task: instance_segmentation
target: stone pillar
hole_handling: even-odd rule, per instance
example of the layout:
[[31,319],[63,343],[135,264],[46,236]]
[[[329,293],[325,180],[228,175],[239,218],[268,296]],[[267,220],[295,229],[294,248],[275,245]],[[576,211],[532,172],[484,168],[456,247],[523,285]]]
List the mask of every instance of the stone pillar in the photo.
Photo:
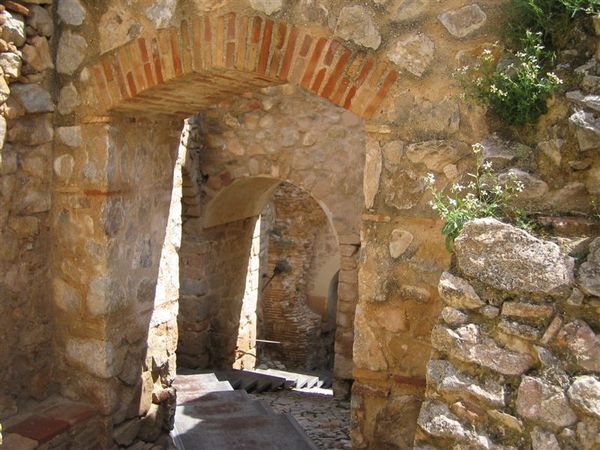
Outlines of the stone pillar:
[[441,222],[432,218],[432,213],[424,198],[424,188],[416,172],[402,160],[404,142],[396,140],[391,127],[372,123],[367,125],[368,134],[364,175],[365,211],[362,216],[361,245],[358,280],[359,299],[355,315],[354,361],[352,396],[352,435],[354,448],[370,448],[376,443],[396,448],[412,448],[417,419],[424,392],[426,365],[431,350],[430,331],[441,308],[436,288],[439,275],[450,262],[440,231]]
[[340,245],[341,265],[339,274],[338,297],[336,316],[336,328],[334,374],[335,380],[334,387],[335,395],[341,397],[348,397],[352,378],[353,360],[354,326],[355,311],[358,298],[358,260],[360,243],[350,237],[340,236]]
[[59,141],[55,146],[54,167],[56,177],[53,194],[53,244],[52,273],[53,297],[56,313],[56,344],[61,363],[64,395],[92,403],[106,419],[107,430],[119,445],[129,445],[138,435],[145,440],[154,440],[169,426],[173,396],[169,389],[175,373],[175,348],[177,340],[178,254],[181,214],[180,207],[181,187],[180,162],[176,163],[178,138],[181,125],[173,123],[124,123],[115,120],[58,128]]

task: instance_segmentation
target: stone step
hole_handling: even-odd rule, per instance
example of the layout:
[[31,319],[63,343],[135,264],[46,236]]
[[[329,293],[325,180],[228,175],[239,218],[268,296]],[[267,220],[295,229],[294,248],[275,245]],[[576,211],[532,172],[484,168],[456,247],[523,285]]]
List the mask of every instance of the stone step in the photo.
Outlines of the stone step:
[[212,393],[233,391],[233,388],[229,382],[225,381],[219,381],[213,373],[198,373],[200,374],[177,375],[174,385],[177,390],[177,403],[184,403],[206,396],[208,394]]
[[304,389],[315,387],[324,388],[330,388],[332,385],[332,379],[330,373],[309,373],[303,374],[274,369],[253,369],[252,372],[280,377],[286,379],[286,384],[293,388]]
[[284,388],[286,384],[286,379],[272,374],[260,373],[254,371],[230,369],[231,370],[225,370],[217,371],[216,375],[219,380],[228,380],[235,389],[242,389],[248,392],[255,392],[276,391]]
[[254,400],[235,398],[221,398],[212,400],[199,399],[192,402],[185,403],[177,406],[177,423],[181,426],[191,428],[194,424],[208,420],[263,415],[274,415],[273,411],[259,400]]
[[286,415],[257,415],[253,416],[211,419],[195,422],[190,421],[184,423],[176,421],[173,436],[178,450],[313,450],[318,449],[308,438],[293,417]]

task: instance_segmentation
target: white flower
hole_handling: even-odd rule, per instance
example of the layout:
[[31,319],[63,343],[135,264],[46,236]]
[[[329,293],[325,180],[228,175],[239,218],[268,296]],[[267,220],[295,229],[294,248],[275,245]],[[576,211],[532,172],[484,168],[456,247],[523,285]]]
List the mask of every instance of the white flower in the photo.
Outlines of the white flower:
[[483,150],[484,148],[482,144],[480,143],[475,143],[477,144],[473,144],[472,147],[473,153],[478,154],[480,154]]

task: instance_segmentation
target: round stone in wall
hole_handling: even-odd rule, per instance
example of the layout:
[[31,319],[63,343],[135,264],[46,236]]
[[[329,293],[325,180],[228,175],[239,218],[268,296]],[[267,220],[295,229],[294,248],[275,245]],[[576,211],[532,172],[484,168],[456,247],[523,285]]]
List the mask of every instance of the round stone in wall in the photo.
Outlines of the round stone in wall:
[[2,26],[1,36],[5,41],[14,43],[16,47],[20,47],[26,42],[25,24],[23,16],[16,14],[12,14],[5,10],[2,15],[4,19]]
[[58,5],[57,12],[61,20],[65,23],[69,25],[73,25],[78,26],[82,24],[86,16],[86,12],[84,8],[78,0],[60,0]]
[[596,378],[592,376],[581,376],[576,378],[569,390],[568,395],[573,405],[587,414],[600,419],[600,381]]
[[59,73],[71,75],[79,68],[85,56],[85,52],[88,46],[86,41],[83,37],[68,30],[66,30],[61,37],[59,43],[57,55],[57,70]]

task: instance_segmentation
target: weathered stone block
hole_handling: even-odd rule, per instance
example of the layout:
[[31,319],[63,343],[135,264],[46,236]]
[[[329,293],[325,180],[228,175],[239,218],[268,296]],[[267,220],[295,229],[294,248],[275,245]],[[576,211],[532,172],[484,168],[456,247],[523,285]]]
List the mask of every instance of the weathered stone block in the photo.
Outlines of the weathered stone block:
[[438,291],[441,297],[448,306],[466,309],[477,309],[485,304],[476,293],[472,286],[462,279],[453,275],[448,272],[444,272],[441,277],[438,286]]
[[502,306],[502,315],[529,319],[543,319],[551,317],[554,311],[551,305],[541,305],[528,303],[514,302],[504,302]]
[[26,39],[25,26],[25,20],[20,14],[12,13],[5,10],[2,15],[3,15],[2,33],[1,36],[4,41],[14,43],[15,46],[20,47],[24,44]]
[[516,408],[519,415],[526,419],[537,421],[543,424],[552,430],[558,430],[563,427],[572,425],[577,421],[577,417],[570,407],[566,396],[563,390],[559,387],[551,384],[542,379],[533,377],[526,376],[522,380],[517,393]]
[[438,401],[426,400],[422,405],[418,420],[418,425],[429,434],[436,437],[454,439],[461,441],[466,441],[470,434],[468,429],[466,429],[456,416],[449,410],[448,406]]
[[381,43],[381,36],[374,21],[369,11],[365,7],[358,5],[353,6],[345,6],[340,12],[337,24],[333,33],[343,39],[350,40],[358,44],[368,48],[377,49]]
[[569,351],[576,364],[582,368],[596,373],[600,373],[600,337],[595,334],[588,324],[581,320],[575,320],[563,326],[556,338],[559,346],[566,347]]
[[20,102],[28,113],[50,112],[54,111],[54,104],[49,92],[38,84],[16,84],[11,87],[12,92]]
[[505,405],[505,393],[503,385],[489,379],[483,384],[478,383],[475,379],[468,375],[460,372],[451,362],[443,360],[432,360],[428,363],[427,370],[427,379],[430,387],[435,387],[436,391],[442,394],[448,394],[460,397],[465,393],[491,406],[501,406]]
[[590,376],[580,376],[575,378],[573,383],[567,392],[573,406],[587,414],[599,419],[600,419],[600,382],[596,377]]
[[539,427],[535,427],[531,433],[530,433],[532,441],[532,450],[561,450],[561,447],[556,437],[553,433],[547,431]]
[[57,10],[58,15],[61,21],[68,25],[72,25],[77,26],[82,25],[86,16],[86,11],[85,9],[78,0],[59,0]]
[[458,38],[462,38],[471,34],[483,26],[487,19],[486,15],[477,4],[472,4],[457,10],[447,12],[442,14],[438,18],[451,35]]
[[414,34],[407,37],[399,39],[393,43],[386,54],[387,58],[402,69],[418,77],[422,77],[434,60],[435,50],[435,44],[426,34]]
[[441,311],[441,316],[445,323],[446,323],[452,327],[462,325],[468,322],[469,316],[463,312],[457,309],[450,307],[446,307]]
[[584,152],[600,148],[600,120],[595,118],[595,116],[591,113],[583,111],[576,111],[569,119],[570,122],[575,129],[580,150]]
[[81,65],[85,57],[85,53],[88,47],[87,42],[83,36],[73,33],[69,30],[64,30],[59,41],[56,60],[56,68],[59,73],[63,74],[72,75]]
[[411,245],[414,239],[413,235],[409,231],[400,229],[394,229],[391,234],[389,248],[391,258],[398,258],[402,256],[408,249]]
[[494,288],[514,293],[529,294],[543,294],[559,296],[568,295],[573,282],[573,260],[561,253],[560,249],[556,244],[538,239],[524,231],[490,218],[472,220],[467,223],[455,241],[455,247],[459,269],[468,277],[477,279]]
[[453,330],[438,324],[433,328],[431,336],[433,347],[463,361],[483,366],[505,375],[521,375],[535,363],[530,355],[501,348],[494,340],[482,334],[478,326],[473,324],[466,325]]
[[45,70],[54,68],[54,65],[48,40],[44,37],[38,36],[34,36],[29,41],[30,43],[25,45],[22,50],[23,56],[23,60],[32,68],[37,71],[41,72]]
[[457,162],[469,154],[469,146],[464,142],[449,140],[433,140],[410,145],[406,151],[406,156],[412,163],[424,163],[428,170],[438,172],[443,172],[444,167]]
[[582,290],[586,293],[600,298],[600,238],[596,238],[590,245],[588,258],[580,267],[577,274],[577,281]]

